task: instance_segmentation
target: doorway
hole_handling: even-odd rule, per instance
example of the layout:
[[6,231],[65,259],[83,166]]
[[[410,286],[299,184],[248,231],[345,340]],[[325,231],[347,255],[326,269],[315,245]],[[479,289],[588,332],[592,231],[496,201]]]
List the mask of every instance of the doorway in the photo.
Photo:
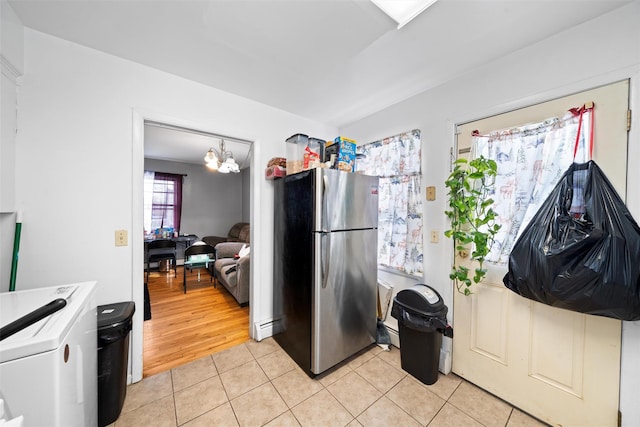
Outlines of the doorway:
[[[209,124],[190,122],[145,111],[133,110],[133,129],[132,181],[133,185],[132,212],[132,236],[143,236],[144,232],[143,225],[143,185],[145,150],[145,123],[149,122],[165,124],[167,126],[184,130],[220,137],[220,134],[208,129]],[[140,309],[134,314],[130,355],[131,365],[131,381],[136,382],[142,379],[144,360],[143,308],[144,302],[144,248],[143,239],[131,239],[132,261],[132,299]],[[231,137],[223,136],[226,143],[227,139],[247,142],[250,147],[248,159],[248,197],[244,197],[245,204],[249,203],[248,210],[249,222],[254,223],[253,203],[254,187],[254,165],[253,142]],[[249,336],[252,315],[251,310],[247,308],[249,320],[244,327]],[[251,271],[250,290],[250,308],[253,296],[253,271]],[[201,152],[201,164],[204,169],[204,156],[209,148],[208,147]],[[177,278],[182,285],[182,274]],[[190,233],[193,231],[182,229]]]
[[[212,235],[225,237],[229,228],[237,222],[250,222],[249,201],[249,157],[251,153],[251,143],[194,130],[145,121],[144,145],[145,161],[145,193],[144,197],[145,229],[145,241],[153,239],[153,229],[163,226],[178,227],[180,235],[189,235],[188,240],[181,238],[176,239],[177,274],[157,271],[154,267],[145,277],[149,303],[143,328],[143,377],[150,376],[249,340],[248,307],[242,307],[219,281],[215,287],[210,276],[212,268],[199,269],[196,273],[183,271],[184,254],[187,246]],[[238,166],[238,173],[224,173],[216,158],[215,170],[205,166],[204,156],[208,151],[217,152],[222,164],[222,154]],[[166,185],[165,174],[171,174],[171,185]],[[173,203],[179,203],[181,208],[174,208]]]

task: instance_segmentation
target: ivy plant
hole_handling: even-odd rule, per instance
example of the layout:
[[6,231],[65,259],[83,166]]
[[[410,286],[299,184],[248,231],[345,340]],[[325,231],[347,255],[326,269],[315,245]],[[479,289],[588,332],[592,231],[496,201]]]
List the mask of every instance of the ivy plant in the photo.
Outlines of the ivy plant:
[[445,183],[448,190],[448,201],[449,209],[444,212],[451,221],[451,229],[445,231],[445,236],[453,239],[456,254],[468,253],[471,247],[471,260],[477,262],[477,266],[470,278],[470,269],[460,264],[460,257],[454,257],[454,263],[449,277],[453,280],[459,292],[467,295],[471,295],[471,286],[480,282],[485,276],[487,271],[484,267],[484,260],[491,250],[495,237],[501,226],[496,223],[496,214],[492,207],[494,201],[491,197],[493,186],[497,172],[497,165],[495,161],[481,156],[469,161],[465,159],[459,159],[455,161],[453,170]]

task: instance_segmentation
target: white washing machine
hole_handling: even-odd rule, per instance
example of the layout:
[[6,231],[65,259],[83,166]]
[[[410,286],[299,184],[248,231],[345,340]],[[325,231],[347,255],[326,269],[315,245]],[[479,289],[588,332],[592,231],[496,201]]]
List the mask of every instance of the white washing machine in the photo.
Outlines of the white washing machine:
[[[61,426],[97,426],[97,328],[96,281],[13,292],[0,293],[0,326],[5,333],[0,342],[0,399],[4,400],[6,420],[23,416],[23,427]],[[17,332],[7,332],[19,319],[56,300],[58,311]]]

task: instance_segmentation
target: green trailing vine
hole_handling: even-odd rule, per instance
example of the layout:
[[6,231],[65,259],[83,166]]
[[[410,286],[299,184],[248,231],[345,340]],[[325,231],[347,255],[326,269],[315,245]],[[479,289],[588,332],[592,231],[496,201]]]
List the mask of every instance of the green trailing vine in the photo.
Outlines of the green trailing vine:
[[497,165],[494,161],[481,156],[470,161],[463,159],[455,160],[455,166],[444,185],[448,188],[448,196],[449,210],[444,211],[451,222],[451,229],[444,232],[446,237],[453,238],[456,254],[468,253],[470,246],[472,250],[470,259],[478,263],[474,270],[473,277],[469,277],[470,269],[459,264],[458,256],[454,257],[454,264],[449,277],[454,281],[459,292],[468,295],[472,294],[470,287],[483,279],[487,271],[484,267],[484,262],[491,249],[495,237],[501,226],[496,223],[496,214],[492,207],[494,201],[490,196],[491,189],[494,183],[497,172]]

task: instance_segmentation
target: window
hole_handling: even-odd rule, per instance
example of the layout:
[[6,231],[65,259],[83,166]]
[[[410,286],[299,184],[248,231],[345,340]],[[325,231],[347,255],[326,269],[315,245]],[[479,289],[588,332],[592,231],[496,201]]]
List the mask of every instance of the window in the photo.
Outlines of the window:
[[358,160],[356,162],[356,170],[366,174],[380,177],[379,186],[378,251],[378,264],[413,275],[421,275],[423,271],[422,205],[421,194],[421,143],[419,130],[414,130],[409,132],[357,147]]
[[153,233],[156,229],[165,228],[172,228],[179,233],[180,227],[182,201],[182,175],[149,171],[145,171],[144,182],[144,226],[145,234]]
[[[482,155],[497,162],[498,168],[493,191],[493,208],[497,215],[497,223],[502,226],[495,238],[495,242],[486,260],[496,263],[503,264],[508,263],[510,253],[515,242],[572,162],[584,162],[589,159],[588,148],[592,144],[590,132],[579,132],[581,119],[585,129],[589,129],[592,122],[593,110],[588,110],[583,116],[576,113],[568,113],[563,117],[553,117],[541,122],[523,125],[512,128],[492,131],[485,135],[474,135],[472,139],[472,152],[474,157]],[[576,197],[581,192],[575,192]]]

